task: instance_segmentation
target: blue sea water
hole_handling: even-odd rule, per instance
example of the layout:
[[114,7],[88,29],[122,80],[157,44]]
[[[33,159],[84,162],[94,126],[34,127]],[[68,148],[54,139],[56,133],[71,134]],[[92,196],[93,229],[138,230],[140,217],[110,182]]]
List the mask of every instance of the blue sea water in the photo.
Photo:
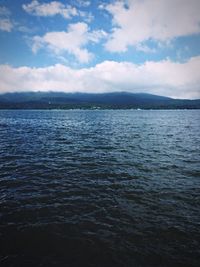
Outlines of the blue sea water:
[[83,266],[104,267],[198,267],[200,260],[200,110],[88,110],[0,110],[0,266],[18,267],[33,266],[52,266],[75,267]]

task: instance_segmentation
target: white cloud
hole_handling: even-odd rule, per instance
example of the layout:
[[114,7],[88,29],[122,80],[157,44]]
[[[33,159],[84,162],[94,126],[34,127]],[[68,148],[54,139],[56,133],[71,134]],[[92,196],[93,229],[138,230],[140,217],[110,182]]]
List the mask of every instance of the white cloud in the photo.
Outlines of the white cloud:
[[[23,4],[22,7],[26,12],[30,14],[35,16],[46,17],[51,17],[57,15],[59,15],[65,18],[65,19],[69,19],[75,16],[78,16],[82,18],[82,20],[87,21],[85,22],[90,22],[93,20],[93,16],[90,12],[79,10],[75,7],[72,6],[68,4],[64,4],[58,1],[52,1],[48,3],[41,3],[37,0],[32,0],[32,2],[28,4]],[[73,4],[76,4],[81,7],[87,7],[91,4],[89,3],[91,2],[87,1],[78,0],[77,2],[73,2]]]
[[9,18],[11,14],[8,8],[4,7],[5,6],[0,6],[0,30],[2,31],[11,32],[14,26],[14,25],[10,18]]
[[11,32],[11,31],[14,26],[12,22],[9,18],[0,18],[0,30],[2,31]]
[[149,40],[153,40],[163,42],[167,42],[174,38],[188,35],[200,33],[200,15],[199,17],[200,4],[200,0],[161,0],[157,1],[153,0],[125,0],[123,1],[119,1],[106,5],[100,5],[99,9],[106,9],[111,14],[113,27],[110,37],[105,46],[108,51],[115,52],[125,52],[129,46],[136,46]]
[[102,38],[106,36],[105,32],[101,30],[94,31],[90,31],[86,23],[80,23],[70,24],[67,31],[56,32],[52,32],[46,33],[43,37],[37,36],[33,37],[33,41],[32,50],[35,53],[40,49],[47,46],[52,51],[56,54],[59,55],[67,52],[75,57],[78,61],[82,63],[86,63],[90,61],[93,55],[84,47],[90,42],[97,43]]
[[3,6],[0,6],[0,16],[9,16],[10,14],[10,12],[8,8]]
[[94,15],[90,12],[83,11],[79,10],[79,15],[81,19],[82,20],[88,23],[91,23],[94,19]]
[[140,92],[144,92],[174,97],[177,98],[200,98],[200,87],[199,89],[200,79],[199,71],[200,67],[200,56],[192,58],[187,62],[183,63],[176,63],[169,60],[166,60],[158,62],[147,62],[141,65],[136,65],[132,63],[124,62],[119,63],[112,61],[106,61],[99,64],[94,67],[78,69],[74,69],[60,64],[44,68],[38,68],[22,67],[16,68],[6,65],[0,65],[0,92],[27,91],[27,90],[34,91],[53,91],[76,92],[108,92],[119,91]]
[[1,6],[0,7],[0,31],[3,31],[10,32],[14,30],[16,31],[29,33],[34,31],[33,27],[31,28],[26,27],[28,26],[23,25],[20,23],[11,18],[11,12],[7,7]]
[[76,16],[78,13],[75,7],[73,7],[69,5],[65,5],[62,3],[57,1],[53,1],[48,3],[40,3],[39,1],[35,0],[33,0],[31,3],[27,4],[23,4],[22,7],[27,13],[37,16],[42,16],[46,17],[47,16],[51,16],[60,15],[67,19],[71,18],[72,16]]
[[91,2],[87,0],[77,0],[72,2],[76,2],[74,3],[81,7],[87,7],[91,5]]

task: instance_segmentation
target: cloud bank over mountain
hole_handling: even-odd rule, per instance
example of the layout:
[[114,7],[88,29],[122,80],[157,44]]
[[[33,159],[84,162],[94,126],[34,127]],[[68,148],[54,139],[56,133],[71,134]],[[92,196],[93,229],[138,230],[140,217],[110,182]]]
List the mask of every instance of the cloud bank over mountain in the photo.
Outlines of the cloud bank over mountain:
[[154,62],[150,61],[143,64],[138,65],[128,62],[105,61],[93,67],[87,68],[75,69],[59,64],[52,66],[41,68],[36,68],[24,67],[14,68],[8,65],[0,66],[1,88],[3,88],[0,92],[31,91],[53,91],[76,92],[91,92],[95,93],[100,92],[113,92],[118,91],[141,92],[145,92],[178,98],[199,98],[199,90],[200,78],[199,74],[200,64],[200,57],[195,57],[184,63],[175,63],[169,60]]

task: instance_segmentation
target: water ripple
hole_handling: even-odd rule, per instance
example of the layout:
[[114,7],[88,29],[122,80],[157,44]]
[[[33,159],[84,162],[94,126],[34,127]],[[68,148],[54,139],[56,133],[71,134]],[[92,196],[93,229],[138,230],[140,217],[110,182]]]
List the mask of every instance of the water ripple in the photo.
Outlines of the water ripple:
[[0,258],[0,266],[66,266],[73,267],[86,266],[145,267],[168,266],[195,267],[199,266],[200,256],[199,250],[200,244],[200,153],[200,114],[198,110],[182,111],[106,111],[0,111]]

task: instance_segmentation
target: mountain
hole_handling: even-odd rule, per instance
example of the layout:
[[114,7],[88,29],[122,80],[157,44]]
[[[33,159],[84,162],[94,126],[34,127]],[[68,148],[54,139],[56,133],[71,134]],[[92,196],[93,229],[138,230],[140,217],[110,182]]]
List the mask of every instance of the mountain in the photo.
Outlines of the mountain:
[[115,108],[113,109],[123,108],[127,109],[130,108],[153,109],[200,109],[200,99],[194,100],[189,100],[185,99],[183,100],[143,93],[114,92],[112,93],[75,93],[53,92],[25,92],[21,93],[20,92],[16,93],[6,93],[0,95],[0,109],[52,109],[57,108],[61,109],[82,108],[87,108],[91,109],[98,108]]

